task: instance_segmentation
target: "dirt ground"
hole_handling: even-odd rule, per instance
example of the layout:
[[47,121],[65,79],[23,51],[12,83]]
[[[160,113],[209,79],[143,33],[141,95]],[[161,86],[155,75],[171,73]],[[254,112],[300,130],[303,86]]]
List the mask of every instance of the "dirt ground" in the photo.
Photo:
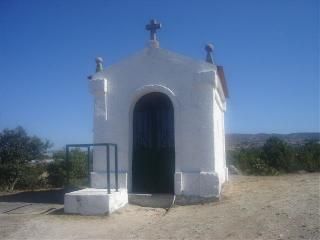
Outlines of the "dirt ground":
[[[229,183],[224,187],[222,201],[197,205],[181,206],[175,206],[168,211],[160,208],[147,208],[130,205],[109,216],[93,217],[69,215],[64,215],[61,210],[52,213],[44,212],[19,212],[19,205],[15,211],[1,211],[0,216],[0,239],[220,239],[320,239],[320,174],[295,174],[267,177],[241,176],[232,176]],[[6,204],[3,200],[2,204]]]

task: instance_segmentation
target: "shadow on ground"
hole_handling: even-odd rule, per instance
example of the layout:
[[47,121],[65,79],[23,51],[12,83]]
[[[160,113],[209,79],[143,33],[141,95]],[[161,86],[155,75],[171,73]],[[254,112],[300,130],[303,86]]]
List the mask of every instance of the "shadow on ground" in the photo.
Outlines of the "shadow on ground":
[[0,195],[0,202],[17,202],[36,203],[42,203],[59,204],[63,204],[64,202],[64,194],[71,191],[76,190],[74,189],[51,189],[47,190],[27,191],[15,193],[3,195]]

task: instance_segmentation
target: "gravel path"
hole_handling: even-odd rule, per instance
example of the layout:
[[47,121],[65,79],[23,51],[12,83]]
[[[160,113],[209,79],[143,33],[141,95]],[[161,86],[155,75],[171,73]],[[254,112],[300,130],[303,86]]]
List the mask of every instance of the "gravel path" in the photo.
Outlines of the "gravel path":
[[65,215],[59,212],[55,214],[34,214],[22,213],[10,214],[4,213],[0,214],[0,239],[160,239],[274,239],[320,239],[320,173],[312,174],[295,174],[267,177],[239,176],[232,176],[230,181],[224,188],[222,200],[218,202],[208,203],[200,205],[176,206],[167,212],[160,208],[146,208],[130,205],[109,216],[92,217]]

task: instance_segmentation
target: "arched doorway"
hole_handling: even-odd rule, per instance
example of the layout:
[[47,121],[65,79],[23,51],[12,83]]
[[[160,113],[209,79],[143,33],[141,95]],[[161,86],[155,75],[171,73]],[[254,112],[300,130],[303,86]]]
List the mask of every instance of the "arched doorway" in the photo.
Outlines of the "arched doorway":
[[154,92],[142,96],[135,105],[133,115],[133,138],[132,173],[132,191],[138,193],[174,193],[175,152],[174,141],[174,111],[172,103],[168,96],[159,92]]

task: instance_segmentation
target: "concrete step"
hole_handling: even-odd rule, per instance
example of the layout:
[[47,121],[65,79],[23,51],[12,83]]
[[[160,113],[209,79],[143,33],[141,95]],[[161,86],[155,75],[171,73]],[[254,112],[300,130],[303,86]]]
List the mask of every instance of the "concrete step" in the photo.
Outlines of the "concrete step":
[[128,196],[128,200],[130,204],[146,207],[161,208],[166,208],[166,209],[170,208],[173,204],[175,196],[171,194],[143,194],[129,193]]
[[120,208],[124,206],[128,203],[128,195],[126,189],[121,189],[117,192],[113,189],[111,189],[111,193],[109,194],[107,189],[100,189],[88,188],[77,191],[66,193],[64,199],[64,212],[67,213],[85,215],[97,215],[110,214]]

